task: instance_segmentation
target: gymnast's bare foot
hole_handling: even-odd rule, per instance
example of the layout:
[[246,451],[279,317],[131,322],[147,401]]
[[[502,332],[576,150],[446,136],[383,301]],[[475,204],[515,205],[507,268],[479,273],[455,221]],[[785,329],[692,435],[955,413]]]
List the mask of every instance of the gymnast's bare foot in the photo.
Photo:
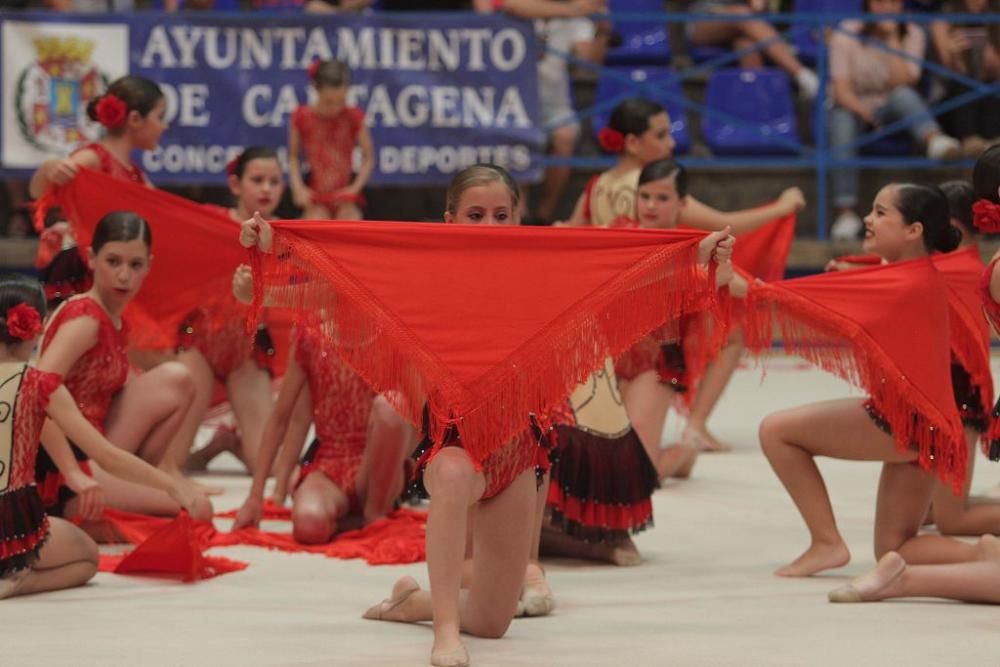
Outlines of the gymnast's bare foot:
[[1000,561],[1000,539],[991,534],[986,534],[981,536],[977,544],[977,549],[978,555],[977,560],[987,560]]
[[835,589],[828,594],[830,602],[861,602],[882,600],[893,596],[892,590],[905,572],[907,564],[897,552],[888,552],[879,561],[873,570],[855,579],[849,584]]
[[825,570],[841,567],[847,564],[850,559],[849,550],[841,539],[834,543],[814,543],[801,555],[793,562],[775,571],[776,576],[793,577],[802,577],[811,576]]
[[655,463],[659,479],[662,481],[668,478],[688,479],[698,456],[698,449],[679,444],[674,444],[661,449]]

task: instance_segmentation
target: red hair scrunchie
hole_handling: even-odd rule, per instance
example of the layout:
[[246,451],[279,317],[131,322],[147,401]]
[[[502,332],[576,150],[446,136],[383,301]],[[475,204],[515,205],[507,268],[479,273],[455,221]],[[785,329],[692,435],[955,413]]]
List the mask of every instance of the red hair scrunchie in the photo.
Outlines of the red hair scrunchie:
[[307,70],[308,75],[311,80],[315,81],[317,75],[320,67],[323,61],[318,60],[314,60],[309,66]]
[[102,96],[95,106],[95,112],[99,123],[107,128],[112,129],[119,127],[124,124],[128,114],[128,106],[121,98],[116,95],[110,93]]
[[7,331],[12,337],[24,341],[32,339],[42,331],[42,322],[38,310],[26,303],[20,303],[8,310],[6,318]]
[[996,233],[1000,232],[1000,204],[996,204],[986,199],[979,199],[973,205],[973,225],[980,231],[986,233]]
[[625,146],[625,137],[623,133],[610,127],[605,127],[598,132],[598,141],[602,149],[609,153],[619,153],[623,151]]

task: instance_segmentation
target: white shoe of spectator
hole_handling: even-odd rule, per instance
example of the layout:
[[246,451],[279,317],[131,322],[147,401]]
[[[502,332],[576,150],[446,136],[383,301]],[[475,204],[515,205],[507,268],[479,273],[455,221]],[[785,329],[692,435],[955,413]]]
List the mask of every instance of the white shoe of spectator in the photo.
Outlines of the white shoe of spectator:
[[860,217],[852,211],[839,214],[832,226],[830,234],[832,240],[837,241],[855,241],[859,239],[863,227],[863,223]]
[[956,139],[950,136],[942,134],[937,134],[928,142],[926,154],[929,159],[942,160],[950,160],[959,158],[961,154],[961,143]]
[[810,101],[817,97],[819,86],[819,80],[816,74],[811,70],[807,68],[802,68],[795,76],[801,98]]

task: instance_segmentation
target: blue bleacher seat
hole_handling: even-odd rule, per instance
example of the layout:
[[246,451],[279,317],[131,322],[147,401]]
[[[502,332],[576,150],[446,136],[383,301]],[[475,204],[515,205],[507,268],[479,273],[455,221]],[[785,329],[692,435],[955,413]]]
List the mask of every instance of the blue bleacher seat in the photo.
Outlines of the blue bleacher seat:
[[687,55],[696,63],[701,63],[720,56],[724,54],[729,53],[730,49],[725,47],[713,45],[705,46],[700,46],[689,43],[687,47]]
[[751,69],[718,69],[708,80],[705,106],[745,121],[751,125],[733,123],[705,113],[702,120],[703,133],[710,148],[717,154],[796,154],[793,148],[774,141],[780,139],[799,145],[795,110],[789,78],[783,71],[771,68]]
[[[666,108],[671,120],[671,132],[676,145],[674,150],[675,154],[684,154],[691,150],[691,141],[684,107],[677,101],[667,100],[663,92],[649,90],[645,92],[623,81],[618,77],[625,77],[637,83],[647,82],[654,83],[665,92],[679,99],[683,96],[680,83],[673,71],[666,67],[631,68],[627,67],[611,67],[600,77],[595,97],[595,104],[625,94],[623,98],[638,97],[649,99],[660,103]],[[606,125],[612,109],[594,115],[592,123],[595,134]]]
[[[620,45],[609,49],[606,56],[606,65],[663,65],[668,63],[671,57],[671,49],[666,24],[662,22],[638,21],[615,21],[613,31],[623,40]],[[664,12],[663,0],[610,0],[609,6],[610,12]]]
[[[819,26],[800,24],[791,27],[791,43],[795,47],[799,60],[808,65],[815,64],[821,31]],[[807,13],[812,14],[858,12],[863,11],[863,0],[795,0],[795,13]]]

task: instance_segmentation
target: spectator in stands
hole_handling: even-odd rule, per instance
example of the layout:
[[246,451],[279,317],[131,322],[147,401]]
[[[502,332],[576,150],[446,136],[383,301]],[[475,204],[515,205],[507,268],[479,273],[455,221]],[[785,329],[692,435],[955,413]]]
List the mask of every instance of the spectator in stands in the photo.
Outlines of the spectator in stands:
[[[936,53],[940,63],[953,71],[981,82],[996,82],[1000,77],[1000,28],[997,24],[955,24],[941,21],[931,24],[931,34]],[[1000,98],[996,94],[979,98],[941,116],[941,123],[946,130],[962,141],[963,153],[969,157],[977,157],[992,143],[1000,139]],[[975,14],[1000,12],[1000,0],[956,0],[946,5],[945,10],[954,13]],[[945,99],[951,99],[970,92],[970,87],[953,79],[946,79],[945,84]]]
[[768,10],[768,0],[695,0],[688,9],[689,13],[708,14],[717,14],[730,20],[710,21],[691,21],[687,27],[687,38],[690,43],[699,46],[731,46],[737,49],[745,49],[764,42],[769,42],[762,49],[742,57],[739,63],[744,67],[760,67],[764,65],[762,53],[793,77],[803,98],[811,100],[816,96],[819,86],[818,76],[798,60],[786,42],[782,40],[772,25],[764,21],[751,19],[750,15]]
[[[587,0],[568,2],[557,0],[507,0],[503,2],[488,0],[484,3],[477,1],[477,8],[484,12],[492,5],[513,16],[535,20],[535,29],[543,48],[552,49],[544,53],[538,65],[539,98],[542,124],[548,130],[548,151],[559,158],[573,157],[580,129],[579,124],[574,115],[568,60],[562,54],[567,53],[596,64],[603,63],[610,25],[602,21],[597,26],[585,16],[607,12],[606,0]],[[555,218],[556,210],[571,176],[571,168],[567,166],[554,166],[546,169],[533,221],[539,224],[548,224]]]
[[[929,159],[952,159],[958,156],[961,146],[956,139],[945,134],[934,118],[927,115],[928,104],[914,88],[921,75],[921,61],[925,55],[926,35],[919,25],[888,20],[859,21],[851,20],[843,23],[830,41],[830,74],[833,86],[833,106],[829,115],[830,144],[838,158],[851,159],[857,151],[849,146],[866,130],[914,116],[923,116],[905,129],[924,146]],[[858,175],[855,168],[842,168],[833,170],[832,190],[838,214],[830,234],[836,240],[856,240],[863,230],[863,224],[854,209],[857,204]],[[898,14],[903,11],[903,0],[866,0],[866,11],[874,15]]]

